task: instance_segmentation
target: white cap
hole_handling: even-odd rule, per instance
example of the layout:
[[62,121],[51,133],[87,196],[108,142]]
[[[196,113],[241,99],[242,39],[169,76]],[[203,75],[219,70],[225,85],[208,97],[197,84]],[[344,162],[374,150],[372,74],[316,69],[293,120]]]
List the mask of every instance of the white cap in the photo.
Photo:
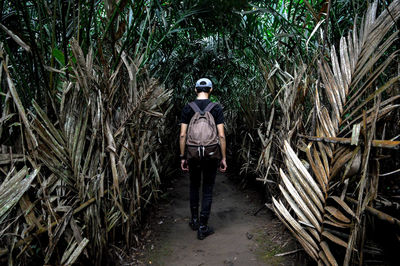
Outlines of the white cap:
[[212,84],[211,80],[210,80],[206,78],[202,78],[200,79],[196,82],[196,86],[194,87],[199,88],[212,88]]

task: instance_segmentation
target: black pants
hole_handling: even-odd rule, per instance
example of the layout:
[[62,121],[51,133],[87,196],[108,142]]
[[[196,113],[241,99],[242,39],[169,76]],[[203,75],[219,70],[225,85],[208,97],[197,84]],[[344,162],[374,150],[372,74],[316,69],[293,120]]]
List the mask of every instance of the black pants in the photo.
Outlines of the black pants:
[[212,194],[217,170],[218,160],[205,160],[203,161],[189,161],[190,183],[190,206],[191,210],[198,210],[199,206],[199,193],[201,182],[201,177],[203,173],[202,201],[200,216],[208,219],[210,213],[212,201]]

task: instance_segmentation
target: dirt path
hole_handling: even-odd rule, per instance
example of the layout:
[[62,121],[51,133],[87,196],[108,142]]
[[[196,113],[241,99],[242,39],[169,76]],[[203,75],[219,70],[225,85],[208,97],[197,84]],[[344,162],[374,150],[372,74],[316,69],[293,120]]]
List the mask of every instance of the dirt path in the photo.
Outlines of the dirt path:
[[216,182],[211,215],[209,223],[215,230],[214,234],[201,241],[197,239],[196,232],[191,230],[188,225],[189,217],[189,197],[188,193],[189,181],[186,175],[173,183],[174,187],[169,189],[170,195],[165,203],[161,204],[151,229],[152,241],[149,241],[146,253],[141,260],[145,265],[243,265],[249,266],[254,265],[294,265],[294,258],[289,256],[275,257],[276,254],[295,249],[293,240],[283,229],[282,225],[276,220],[271,218],[272,214],[266,208],[254,216],[254,212],[261,207],[262,203],[254,191],[239,191],[225,175],[218,174]]

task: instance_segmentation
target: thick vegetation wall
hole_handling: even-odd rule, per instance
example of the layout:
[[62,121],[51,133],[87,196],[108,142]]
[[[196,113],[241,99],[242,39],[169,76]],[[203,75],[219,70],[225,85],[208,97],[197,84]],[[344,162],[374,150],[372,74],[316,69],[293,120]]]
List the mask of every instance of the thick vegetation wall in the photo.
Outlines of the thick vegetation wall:
[[391,248],[398,247],[399,222],[398,203],[399,160],[392,160],[398,157],[399,116],[398,1],[183,1],[0,1],[0,144],[0,258],[2,262],[61,264],[90,261],[103,264],[112,259],[116,253],[138,244],[148,211],[162,191],[162,184],[177,174],[179,121],[181,108],[195,97],[193,85],[198,78],[209,77],[214,85],[212,100],[220,102],[224,107],[228,145],[228,164],[233,172],[237,172],[243,186],[253,182],[265,192],[268,205],[299,241],[310,258],[322,264],[344,264],[383,260],[392,254],[382,241],[368,232],[377,232],[388,237]]

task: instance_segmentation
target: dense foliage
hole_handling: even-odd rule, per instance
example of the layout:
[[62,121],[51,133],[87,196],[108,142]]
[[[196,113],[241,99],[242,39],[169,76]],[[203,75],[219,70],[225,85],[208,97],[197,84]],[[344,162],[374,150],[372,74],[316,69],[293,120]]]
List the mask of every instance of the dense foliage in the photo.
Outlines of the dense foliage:
[[[63,0],[39,0],[35,1],[0,1],[0,39],[2,67],[0,71],[0,142],[0,201],[1,259],[29,264],[34,261],[56,264],[97,257],[100,265],[112,246],[128,247],[140,241],[140,226],[146,214],[147,207],[157,198],[161,183],[176,174],[178,125],[181,107],[194,97],[193,86],[197,78],[208,76],[214,83],[213,100],[221,102],[225,110],[230,166],[236,165],[243,185],[256,180],[264,189],[269,201],[281,194],[281,169],[289,169],[287,151],[291,145],[306,166],[310,158],[306,148],[310,144],[299,135],[322,136],[319,111],[337,114],[331,95],[324,90],[329,86],[321,66],[327,71],[334,62],[332,51],[333,45],[341,58],[348,56],[337,48],[343,46],[342,36],[369,28],[362,18],[371,5],[371,1],[287,0],[202,0],[198,1],[98,0],[79,1]],[[394,38],[397,33],[397,21],[380,40],[387,45],[370,65],[373,80],[361,75],[359,84],[345,97],[353,107],[340,112],[341,121],[359,124],[364,110],[372,114],[376,103],[390,99],[376,125],[370,121],[363,131],[365,140],[373,135],[378,139],[395,139],[399,133],[398,102],[399,87],[397,79],[399,41]],[[395,207],[392,196],[398,197],[394,184],[384,178],[374,178],[382,198],[373,197],[367,201],[373,208],[379,201]],[[360,172],[349,178],[344,164],[336,172],[342,179],[333,179],[331,196],[346,184],[350,191],[358,191]],[[373,156],[365,155],[363,165],[380,158],[400,155],[395,151],[374,150]],[[352,114],[352,110],[390,80],[384,91]],[[372,171],[390,172],[400,167],[398,161],[374,167]],[[378,1],[375,7],[378,14],[385,12],[393,1]],[[334,261],[312,251],[310,257],[325,263]],[[343,123],[336,128],[343,131],[325,137],[346,137]],[[369,225],[364,217],[360,224],[364,231]],[[357,223],[364,211],[357,208]],[[352,256],[353,261],[362,261],[362,255]],[[328,158],[324,158],[324,168],[330,169]],[[356,96],[361,83],[366,90]],[[352,241],[360,243],[362,237],[356,235]],[[344,257],[342,249],[334,257]],[[314,249],[327,250],[325,244]],[[122,233],[127,237],[122,240],[117,235]],[[8,204],[9,197],[17,199]],[[290,210],[290,203],[282,202]]]

